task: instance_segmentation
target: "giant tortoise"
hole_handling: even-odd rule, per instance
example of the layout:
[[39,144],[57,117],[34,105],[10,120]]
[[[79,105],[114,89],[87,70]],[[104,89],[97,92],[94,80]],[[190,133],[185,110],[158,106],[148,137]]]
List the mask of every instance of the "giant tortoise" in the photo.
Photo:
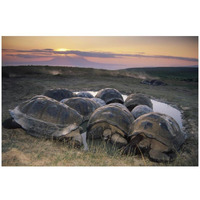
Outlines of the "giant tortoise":
[[74,97],[75,95],[70,90],[62,88],[56,88],[58,89],[54,89],[46,90],[43,95],[47,96],[48,97],[52,98],[58,101],[61,101],[62,99]]
[[74,98],[65,99],[61,100],[61,103],[63,103],[69,106],[74,109],[80,114],[84,117],[84,121],[90,120],[89,119],[90,117],[93,112],[99,107],[100,107],[100,105],[94,101],[89,98],[77,97],[72,97]]
[[110,103],[109,105],[115,106],[120,108],[125,111],[130,113],[130,112],[124,104],[118,103]]
[[105,101],[107,103],[105,104],[114,103],[122,103],[123,105],[124,101],[123,98],[121,94],[118,90],[111,88],[107,88],[100,90],[96,95],[96,96],[94,97],[99,98]]
[[22,103],[12,110],[10,110],[10,114],[17,124],[19,124],[22,128],[26,130],[28,134],[36,137],[49,138],[56,138],[60,140],[64,140],[77,146],[82,146],[82,138],[80,134],[81,127],[79,127],[83,121],[83,117],[75,110],[64,104],[57,101],[53,99],[42,95],[38,95],[29,100]]
[[161,162],[169,162],[175,158],[175,154],[179,149],[183,143],[185,139],[185,135],[181,131],[179,126],[175,120],[171,117],[167,115],[155,112],[151,112],[141,116],[135,120],[131,126],[129,134],[129,138],[130,140],[129,145],[132,149],[140,148],[140,150],[146,154],[148,154],[150,159],[154,161]]
[[115,144],[120,147],[121,147],[127,144],[127,138],[130,126],[132,123],[134,119],[131,113],[125,108],[118,105],[114,105],[110,104],[101,107],[95,110],[93,114],[91,116],[88,123],[87,129],[88,133],[88,137],[91,139],[101,139],[99,138],[106,140],[111,141],[111,143]]
[[90,98],[94,98],[94,97],[91,93],[83,91],[81,92],[79,92],[75,95],[78,97]]
[[100,107],[106,105],[105,101],[99,98],[91,98],[91,100],[92,100],[98,104],[99,104]]
[[135,119],[142,115],[152,112],[153,112],[153,109],[149,107],[146,105],[139,105],[135,107],[131,112],[135,118]]
[[150,107],[150,108],[154,108],[153,107],[151,100],[149,98],[142,94],[133,94],[129,95],[125,101],[124,105],[125,105],[131,112],[133,108],[139,105],[146,105]]

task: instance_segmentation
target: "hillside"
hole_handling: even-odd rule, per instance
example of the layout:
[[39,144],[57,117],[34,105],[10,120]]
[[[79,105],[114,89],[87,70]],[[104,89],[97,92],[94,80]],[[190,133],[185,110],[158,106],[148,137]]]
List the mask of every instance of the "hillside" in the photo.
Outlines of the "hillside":
[[184,81],[193,82],[197,82],[198,80],[198,68],[196,67],[155,67],[153,68],[133,68],[122,70],[130,73],[138,73],[150,76],[157,77],[161,79],[170,79]]

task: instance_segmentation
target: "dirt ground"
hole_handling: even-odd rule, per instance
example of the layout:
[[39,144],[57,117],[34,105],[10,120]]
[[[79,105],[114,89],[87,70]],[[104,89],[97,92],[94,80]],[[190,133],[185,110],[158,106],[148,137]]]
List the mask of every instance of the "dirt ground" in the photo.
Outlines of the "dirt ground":
[[154,99],[168,103],[181,110],[183,119],[184,130],[189,136],[179,152],[178,151],[176,160],[170,163],[156,163],[149,161],[148,157],[144,157],[140,155],[134,156],[124,156],[120,155],[115,151],[109,152],[103,143],[98,147],[94,147],[92,151],[85,152],[81,149],[73,149],[60,142],[35,138],[29,135],[23,129],[9,129],[2,127],[2,165],[5,166],[147,166],[198,166],[198,82],[191,82],[164,80],[169,85],[163,86],[157,86],[145,85],[140,83],[141,79],[135,77],[115,75],[111,72],[107,74],[97,74],[94,69],[92,75],[86,73],[77,75],[77,73],[61,75],[56,73],[52,74],[15,74],[3,76],[2,81],[2,122],[9,118],[9,109],[12,109],[20,103],[36,95],[43,94],[44,90],[55,88],[66,88],[72,91],[92,90],[97,91],[103,88],[109,87],[118,89],[123,94],[128,94],[140,92]]

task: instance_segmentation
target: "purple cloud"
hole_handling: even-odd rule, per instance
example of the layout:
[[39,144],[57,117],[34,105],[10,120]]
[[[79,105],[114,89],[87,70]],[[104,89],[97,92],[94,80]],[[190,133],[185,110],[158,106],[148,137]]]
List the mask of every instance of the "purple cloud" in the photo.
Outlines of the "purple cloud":
[[[196,58],[185,57],[175,56],[156,55],[145,55],[144,52],[139,52],[136,54],[121,54],[109,52],[104,52],[86,51],[71,50],[67,51],[54,51],[53,49],[49,48],[45,49],[36,49],[26,50],[8,49],[2,49],[3,53],[5,52],[14,53],[39,53],[48,56],[63,55],[63,54],[67,55],[71,54],[84,57],[88,57],[107,58],[112,58],[127,57],[131,57],[150,58],[157,58],[170,59],[183,60],[187,61],[198,62],[198,59]],[[16,56],[20,57],[24,57],[22,55],[18,54]],[[10,54],[8,54],[8,56],[13,56]],[[28,58],[28,56],[24,56],[27,58]],[[36,55],[35,56],[36,58]],[[31,59],[31,56],[30,57]]]
[[[7,56],[17,57],[30,59],[31,58],[45,58],[49,56],[46,56],[35,55],[27,54],[7,54]],[[50,57],[51,57],[51,56],[50,55]]]
[[12,53],[19,52],[23,52],[25,53],[28,52],[26,53],[31,52],[35,53],[40,52],[45,52],[43,53],[48,52],[52,52],[55,50],[48,48],[50,49],[46,48],[48,49],[35,49],[25,50],[11,49],[2,49],[3,52],[14,52]]
[[112,58],[116,57],[116,54],[111,53],[99,52],[90,52],[84,51],[72,50],[70,51],[53,51],[54,54],[73,54],[79,56],[87,57],[91,57],[106,58]]

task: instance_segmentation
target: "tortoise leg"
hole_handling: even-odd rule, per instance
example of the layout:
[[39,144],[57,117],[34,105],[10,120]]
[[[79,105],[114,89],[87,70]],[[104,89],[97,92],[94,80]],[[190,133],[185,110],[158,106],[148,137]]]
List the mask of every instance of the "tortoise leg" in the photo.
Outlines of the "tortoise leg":
[[115,144],[120,148],[126,145],[127,145],[128,141],[127,143],[127,140],[118,134],[117,135],[116,133],[112,135],[111,138],[111,143],[114,144]]
[[152,161],[161,162],[169,162],[170,161],[170,157],[168,155],[157,150],[151,149],[149,152],[149,156]]
[[10,119],[6,119],[2,124],[4,128],[10,129],[23,128],[16,122],[14,122],[16,121],[12,118],[8,118]]
[[151,142],[151,149],[153,149],[161,152],[166,153],[170,151],[170,148],[169,147],[154,139],[152,139]]
[[151,142],[149,138],[145,138],[139,142],[138,146],[142,152],[145,152],[149,149]]
[[105,141],[106,139],[106,141],[110,138],[112,133],[110,129],[105,129],[103,133],[103,137]]
[[[153,150],[161,153],[165,155],[162,155],[161,158],[164,157],[164,159],[162,159],[159,161],[157,162],[167,162],[171,161],[176,157],[175,153],[173,149],[169,147],[154,139],[152,139],[151,142],[151,149]],[[160,157],[160,156],[157,156],[159,157]]]
[[141,134],[139,134],[135,136],[131,136],[129,139],[129,140],[128,144],[124,147],[124,151],[123,152],[124,154],[128,154],[133,155],[131,154],[136,154],[137,146],[139,143],[139,142],[143,140],[144,136]]
[[80,132],[79,128],[75,130],[66,135],[64,139],[70,144],[68,145],[72,145],[74,147],[79,147],[83,144],[83,140],[81,135]]
[[96,126],[94,127],[93,127],[89,130],[87,135],[89,139],[93,139],[91,140],[96,139],[101,139],[102,137],[103,129],[104,128],[100,126]]

